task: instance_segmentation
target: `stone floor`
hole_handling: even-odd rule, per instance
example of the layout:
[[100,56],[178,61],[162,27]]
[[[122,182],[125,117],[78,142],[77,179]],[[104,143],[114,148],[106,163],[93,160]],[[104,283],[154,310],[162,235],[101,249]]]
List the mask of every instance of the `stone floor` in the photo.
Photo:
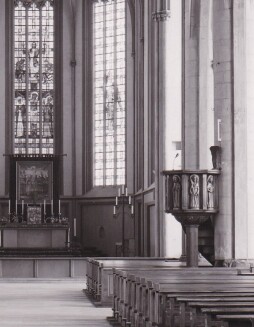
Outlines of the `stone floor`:
[[42,326],[50,326],[69,327],[82,326],[87,327],[91,326],[106,327],[110,326],[105,317],[112,316],[112,310],[108,308],[95,307],[88,299],[82,290],[86,283],[79,281],[38,281],[2,280],[0,283],[0,327],[16,327],[31,326],[35,327]]

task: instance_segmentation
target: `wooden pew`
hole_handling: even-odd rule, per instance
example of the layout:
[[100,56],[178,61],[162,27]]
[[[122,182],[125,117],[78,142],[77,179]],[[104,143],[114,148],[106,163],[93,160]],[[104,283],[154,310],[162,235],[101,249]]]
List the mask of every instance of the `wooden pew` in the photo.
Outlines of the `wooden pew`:
[[[151,298],[151,293],[148,285],[144,282],[141,289],[145,287],[141,293],[140,299],[137,292],[136,296],[137,298],[136,300],[137,306],[135,309],[136,314],[134,318],[132,316],[131,322],[135,324],[141,324],[141,325],[150,320],[150,322],[153,326],[160,323],[160,315],[161,317],[163,312],[167,312],[167,302],[163,301],[161,302],[153,298]],[[199,293],[199,291],[210,293],[215,291],[220,292],[232,292],[232,290],[239,292],[246,290],[247,292],[251,292],[250,288],[243,289],[235,288],[235,283],[228,284],[218,289],[213,285],[216,281],[211,281],[209,285],[208,281],[206,284],[200,285],[197,282],[198,287],[198,291],[195,285],[190,286],[191,280],[186,280],[185,284],[181,282],[177,286],[174,281],[170,285],[170,291],[168,288],[167,293],[174,292],[186,292]],[[169,286],[169,282],[166,283],[167,289]],[[147,308],[154,308],[151,309],[147,312]],[[242,283],[239,287],[243,287]],[[254,291],[252,288],[252,295]],[[141,302],[143,305],[139,306]],[[149,292],[150,294],[150,300],[149,297]],[[174,293],[174,298],[176,295]]]
[[248,314],[232,314],[234,315],[226,314],[220,315],[222,314],[218,315],[216,315],[216,319],[220,320],[221,321],[226,321],[230,327],[254,327],[254,315]]
[[161,258],[125,258],[109,259],[111,258],[103,259],[95,259],[89,258],[88,263],[89,267],[88,271],[90,276],[87,276],[87,289],[89,293],[93,296],[95,300],[106,306],[112,304],[113,298],[113,268],[116,267],[123,269],[130,266],[135,267],[136,271],[140,267],[147,268],[148,269],[153,266],[164,267],[171,267],[173,266],[178,267],[184,265],[180,261]]
[[[138,292],[135,296],[136,300],[136,303],[144,303],[143,308],[135,308],[134,310],[139,317],[143,315],[144,315],[144,316],[141,320],[147,320],[147,318],[144,314],[144,311],[146,311],[148,307],[148,305],[144,298],[141,300],[139,299]],[[193,282],[194,279],[195,282],[195,277],[191,280],[187,280],[185,281],[189,283],[188,284]],[[144,295],[145,293],[145,298],[147,295],[148,290],[146,288]],[[210,281],[213,283],[217,282],[217,278],[216,280]],[[228,280],[228,278],[227,277],[225,281],[222,281],[222,284]],[[130,307],[133,311],[133,305],[134,304],[130,305]],[[143,286],[147,286],[145,280]],[[182,283],[182,280],[179,280],[178,283]],[[253,283],[252,279],[249,283]],[[235,275],[234,279],[237,278]],[[123,304],[123,299],[121,301]],[[140,324],[140,319],[139,318],[139,322]],[[137,318],[134,319],[137,320]],[[197,280],[196,282],[198,283]],[[142,312],[143,310],[143,314]],[[210,277],[209,278],[210,280]],[[140,282],[139,283],[140,285]],[[174,283],[175,285],[175,282]],[[125,304],[126,306],[126,303]],[[150,306],[151,308],[151,305]]]
[[[156,291],[155,294],[155,300],[152,302],[155,303],[155,316],[151,317],[151,322],[158,325],[161,324],[167,326],[173,323],[175,316],[176,315],[172,315],[169,309],[172,308],[172,304],[171,300],[173,300],[173,305],[175,302],[175,296],[178,292],[178,298],[181,293],[198,294],[205,293],[208,297],[211,294],[216,293],[216,297],[219,294],[230,294],[235,296],[237,293],[242,294],[242,293],[254,295],[254,287],[249,284],[240,283],[232,282],[227,283],[225,280],[225,283],[220,285],[216,285],[215,282],[198,285],[188,283],[174,286],[167,283],[162,284],[158,283],[155,286]],[[185,316],[183,312],[182,318],[184,319]],[[158,302],[160,304],[158,307]]]
[[[163,279],[169,272],[171,275],[166,279],[172,278],[174,279],[178,278],[180,283],[186,279],[185,275],[190,273],[192,269],[183,270],[175,269],[159,268],[155,267],[157,268],[152,268],[152,271],[147,271],[143,269],[138,270],[131,268],[126,269],[123,271],[120,269],[114,269],[114,302],[113,311],[121,317],[123,316],[125,317],[131,314],[128,311],[129,311],[134,309],[137,301],[140,307],[142,301],[138,298],[140,298],[139,293],[135,294],[135,280],[132,280],[128,283],[128,277],[136,276],[136,279],[138,274],[147,276],[152,276],[156,273],[157,279],[160,274]],[[226,274],[226,275],[233,274],[234,278],[238,278],[235,270],[222,270],[218,269],[221,275]],[[213,271],[206,270],[200,269],[198,274],[206,276],[210,274],[214,275]],[[193,275],[191,281],[195,280],[199,282],[200,276]],[[123,283],[129,284],[129,286],[123,286]],[[124,311],[127,311],[127,314],[123,314]],[[195,267],[192,272],[196,272]],[[136,273],[134,275],[130,274],[132,272]],[[119,287],[123,290],[118,291]],[[138,281],[139,286],[141,281]],[[217,278],[221,277],[219,274]],[[217,269],[213,270],[217,272]],[[146,304],[146,308],[149,306]],[[172,274],[175,273],[176,276]],[[181,278],[181,273],[183,275]],[[121,282],[118,281],[121,279]]]

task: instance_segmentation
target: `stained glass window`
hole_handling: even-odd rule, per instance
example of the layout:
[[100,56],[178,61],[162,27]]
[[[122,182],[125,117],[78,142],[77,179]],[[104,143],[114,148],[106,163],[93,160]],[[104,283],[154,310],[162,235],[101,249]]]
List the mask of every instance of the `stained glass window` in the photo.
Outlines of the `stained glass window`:
[[118,185],[125,184],[126,138],[126,123],[125,78],[126,73],[125,56],[126,38],[125,21],[125,0],[103,0],[95,2],[94,7],[94,186]]
[[14,0],[14,113],[13,118],[14,128],[14,152],[17,154],[53,154],[54,150],[54,0]]

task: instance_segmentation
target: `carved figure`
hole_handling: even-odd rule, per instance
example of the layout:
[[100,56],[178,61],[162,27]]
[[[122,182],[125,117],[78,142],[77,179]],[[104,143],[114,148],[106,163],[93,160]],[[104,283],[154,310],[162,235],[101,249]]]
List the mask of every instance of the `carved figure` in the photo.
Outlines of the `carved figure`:
[[198,175],[194,175],[196,174],[190,176],[190,180],[191,184],[190,189],[190,208],[197,209],[199,208],[199,179]]
[[213,209],[214,207],[214,180],[212,175],[210,175],[207,180],[207,192],[208,196],[207,201],[207,205],[208,209]]
[[179,209],[180,207],[180,200],[181,188],[180,177],[178,175],[174,175],[173,178],[173,189],[172,187],[173,195],[173,209]]

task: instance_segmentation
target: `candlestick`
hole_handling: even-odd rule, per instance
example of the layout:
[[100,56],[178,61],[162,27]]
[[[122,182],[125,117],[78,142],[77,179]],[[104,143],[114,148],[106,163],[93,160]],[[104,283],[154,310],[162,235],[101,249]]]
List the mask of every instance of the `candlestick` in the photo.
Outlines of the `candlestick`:
[[76,237],[76,218],[74,218],[74,237]]
[[67,246],[70,247],[70,228],[68,228],[67,242]]
[[51,215],[53,215],[53,198],[51,201]]
[[118,197],[116,197],[116,207],[118,204]]

